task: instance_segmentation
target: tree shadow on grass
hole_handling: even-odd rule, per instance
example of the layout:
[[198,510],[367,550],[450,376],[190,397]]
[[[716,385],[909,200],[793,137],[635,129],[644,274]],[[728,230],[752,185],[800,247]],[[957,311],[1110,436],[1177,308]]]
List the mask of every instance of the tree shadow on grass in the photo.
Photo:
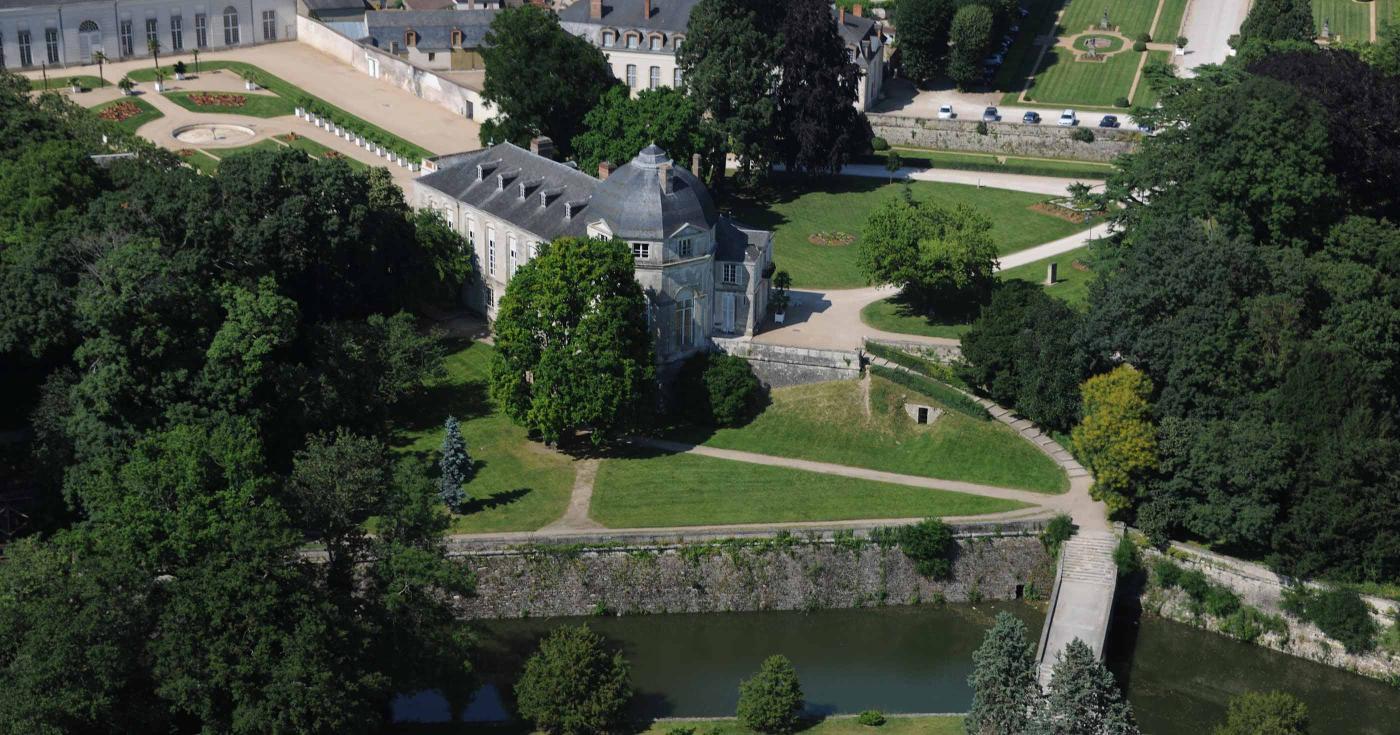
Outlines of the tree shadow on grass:
[[[474,497],[462,506],[459,515],[468,516],[480,512],[504,507],[518,502],[533,492],[533,488],[523,487],[500,491],[484,497]],[[468,491],[472,491],[469,483],[463,487]]]
[[774,210],[774,205],[790,203],[806,195],[816,193],[833,194],[870,193],[890,184],[883,178],[856,176],[842,176],[807,178],[787,174],[775,173],[765,182],[749,189],[735,191],[722,208],[746,226],[774,230],[791,222],[786,216]]
[[894,307],[895,315],[900,318],[918,319],[931,328],[941,327],[950,329],[969,326],[981,308],[981,304],[971,300],[964,307],[932,305],[901,292],[887,300]]

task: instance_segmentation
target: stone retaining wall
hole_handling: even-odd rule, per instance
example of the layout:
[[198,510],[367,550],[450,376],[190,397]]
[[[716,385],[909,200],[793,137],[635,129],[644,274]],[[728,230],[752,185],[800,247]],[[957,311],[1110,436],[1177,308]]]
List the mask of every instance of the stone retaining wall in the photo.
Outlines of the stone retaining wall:
[[1053,583],[1054,565],[1036,536],[962,538],[950,581],[934,582],[922,577],[899,548],[855,538],[812,540],[790,537],[744,542],[734,541],[672,546],[546,547],[487,551],[463,556],[463,562],[476,576],[476,594],[457,603],[463,618],[506,618],[580,615],[823,609],[942,601],[959,602],[1047,594]]
[[860,352],[853,350],[830,350],[790,347],[757,343],[737,338],[716,338],[712,340],[719,350],[748,361],[755,374],[766,387],[773,388],[843,379],[859,379],[861,365]]
[[891,145],[1019,156],[1071,159],[1109,163],[1119,154],[1134,151],[1141,139],[1141,133],[1119,129],[1093,129],[1095,140],[1089,143],[1073,140],[1074,128],[1055,126],[1053,119],[1038,125],[1026,125],[1019,122],[988,123],[986,136],[977,132],[979,122],[968,120],[944,120],[881,114],[867,114],[875,135],[884,138]]

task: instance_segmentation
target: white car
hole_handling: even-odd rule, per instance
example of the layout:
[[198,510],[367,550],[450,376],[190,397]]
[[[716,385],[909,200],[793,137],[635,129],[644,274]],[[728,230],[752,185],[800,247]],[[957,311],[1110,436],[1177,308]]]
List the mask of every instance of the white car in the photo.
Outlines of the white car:
[[1058,125],[1061,126],[1071,127],[1077,125],[1078,121],[1074,110],[1066,108],[1058,118]]
[[938,119],[948,120],[953,119],[956,117],[953,107],[949,104],[943,104],[938,111]]

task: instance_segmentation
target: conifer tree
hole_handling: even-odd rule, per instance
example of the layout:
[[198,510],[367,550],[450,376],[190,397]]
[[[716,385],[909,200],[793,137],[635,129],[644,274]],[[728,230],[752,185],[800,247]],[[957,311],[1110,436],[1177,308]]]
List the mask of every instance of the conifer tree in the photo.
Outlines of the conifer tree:
[[468,496],[462,485],[469,481],[473,462],[468,453],[465,442],[461,434],[459,422],[455,417],[449,416],[445,423],[445,434],[441,448],[439,490],[439,497],[452,511],[459,511],[468,500]]
[[1140,735],[1129,704],[1124,701],[1111,672],[1104,666],[1086,643],[1076,638],[1062,652],[1053,670],[1049,690],[1028,731],[1032,735]]
[[968,681],[974,692],[972,706],[965,720],[965,728],[968,735],[1018,735],[1025,731],[1040,695],[1035,663],[1024,623],[1009,613],[1001,612],[974,655],[975,668]]

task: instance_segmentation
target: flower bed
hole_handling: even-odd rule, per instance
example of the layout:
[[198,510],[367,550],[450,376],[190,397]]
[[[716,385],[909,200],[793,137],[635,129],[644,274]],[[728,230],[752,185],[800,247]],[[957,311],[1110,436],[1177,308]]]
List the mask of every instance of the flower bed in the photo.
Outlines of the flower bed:
[[816,232],[808,236],[808,240],[811,244],[827,246],[844,246],[849,245],[855,240],[855,236],[849,233],[838,231],[833,231],[829,232]]
[[195,105],[200,106],[234,108],[240,108],[245,106],[247,102],[247,96],[238,94],[210,93],[196,92],[187,94],[188,99]]
[[128,101],[123,101],[108,106],[102,109],[97,113],[100,119],[113,122],[122,122],[140,115],[142,111],[135,103]]

